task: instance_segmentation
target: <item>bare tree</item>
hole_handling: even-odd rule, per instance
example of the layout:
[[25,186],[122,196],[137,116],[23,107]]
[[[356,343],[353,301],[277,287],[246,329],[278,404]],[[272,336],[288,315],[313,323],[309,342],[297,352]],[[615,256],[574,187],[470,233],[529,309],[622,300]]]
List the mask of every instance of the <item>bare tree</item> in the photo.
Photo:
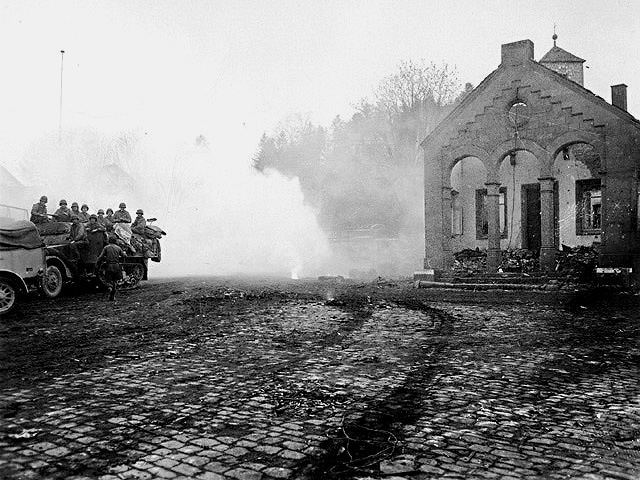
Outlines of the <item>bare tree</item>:
[[410,60],[401,62],[396,72],[384,78],[380,83],[374,94],[376,105],[386,115],[396,153],[403,157],[405,162],[418,159],[420,142],[427,134],[445,115],[460,92],[460,84],[455,70],[446,64],[438,65],[424,61],[416,62]]

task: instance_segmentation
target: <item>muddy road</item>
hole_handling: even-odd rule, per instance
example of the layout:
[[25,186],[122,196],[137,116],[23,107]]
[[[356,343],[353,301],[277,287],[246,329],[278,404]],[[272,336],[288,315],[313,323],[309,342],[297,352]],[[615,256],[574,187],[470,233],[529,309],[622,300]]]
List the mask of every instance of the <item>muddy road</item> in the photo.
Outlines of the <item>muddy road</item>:
[[294,478],[634,478],[640,477],[640,303],[637,296],[587,293],[557,294],[415,290],[410,282],[299,281],[237,278],[202,278],[148,281],[140,288],[120,293],[113,304],[104,292],[70,292],[57,300],[29,299],[16,314],[0,320],[0,478],[224,478],[247,479]]

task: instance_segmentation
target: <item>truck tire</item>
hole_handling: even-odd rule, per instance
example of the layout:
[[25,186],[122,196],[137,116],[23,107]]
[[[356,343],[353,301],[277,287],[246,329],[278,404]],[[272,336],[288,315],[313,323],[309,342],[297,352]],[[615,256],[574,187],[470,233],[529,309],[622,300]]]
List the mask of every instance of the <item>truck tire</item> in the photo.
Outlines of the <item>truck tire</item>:
[[0,278],[0,316],[10,313],[18,304],[18,297],[19,293],[13,282],[5,278]]
[[63,285],[63,277],[61,272],[58,267],[53,265],[48,265],[45,274],[42,279],[41,290],[44,296],[48,298],[54,298],[60,295]]

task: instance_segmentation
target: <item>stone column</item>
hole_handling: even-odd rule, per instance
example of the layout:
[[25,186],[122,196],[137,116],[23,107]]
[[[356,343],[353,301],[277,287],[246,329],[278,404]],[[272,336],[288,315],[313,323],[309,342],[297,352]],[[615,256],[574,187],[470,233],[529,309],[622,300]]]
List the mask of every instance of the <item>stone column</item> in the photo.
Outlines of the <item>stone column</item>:
[[453,264],[453,257],[451,249],[451,235],[452,213],[452,197],[451,193],[452,189],[450,186],[442,186],[443,215],[442,213],[443,223],[442,249],[443,253],[443,268],[449,271]]
[[539,258],[540,266],[543,271],[553,271],[555,267],[556,258],[554,214],[554,185],[555,179],[551,177],[539,178],[540,188],[541,224],[541,245]]
[[500,241],[501,233],[500,229],[499,196],[500,183],[490,182],[486,182],[487,194],[487,200],[486,204],[488,224],[488,241],[487,264],[487,269],[490,274],[496,272],[501,262],[501,254]]
[[442,160],[440,156],[431,157],[425,151],[424,190],[425,237],[425,248],[424,269],[444,269],[443,237],[443,191],[442,172],[441,162]]

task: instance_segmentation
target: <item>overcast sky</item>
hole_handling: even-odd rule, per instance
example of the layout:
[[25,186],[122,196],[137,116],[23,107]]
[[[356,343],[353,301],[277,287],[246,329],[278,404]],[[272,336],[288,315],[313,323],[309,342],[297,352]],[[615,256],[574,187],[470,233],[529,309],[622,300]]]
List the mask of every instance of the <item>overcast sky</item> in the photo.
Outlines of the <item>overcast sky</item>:
[[610,102],[610,84],[625,83],[629,86],[629,112],[640,117],[640,2],[627,0],[559,1],[433,1],[395,0],[391,1],[181,0],[106,0],[100,1],[0,0],[0,57],[2,62],[0,124],[0,153],[6,161],[20,150],[11,147],[47,131],[58,132],[61,73],[60,50],[64,50],[62,128],[82,126],[114,131],[136,128],[187,139],[204,133],[211,143],[238,141],[253,143],[263,131],[269,132],[286,115],[298,112],[310,113],[315,121],[327,125],[337,113],[349,117],[351,104],[369,94],[382,77],[394,71],[401,60],[422,59],[456,66],[461,83],[470,82],[476,85],[500,64],[500,44],[531,38],[537,60],[551,48],[554,23],[559,37],[557,45],[586,60],[585,86]]

